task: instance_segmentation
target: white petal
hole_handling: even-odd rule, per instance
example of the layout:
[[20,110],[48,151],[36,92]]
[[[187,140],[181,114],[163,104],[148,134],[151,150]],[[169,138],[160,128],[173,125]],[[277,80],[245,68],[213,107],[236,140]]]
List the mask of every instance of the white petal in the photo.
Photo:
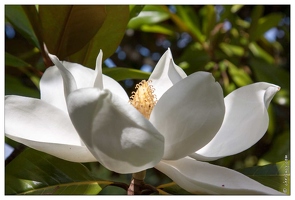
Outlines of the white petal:
[[94,77],[93,86],[102,90],[103,88],[102,70],[102,61],[103,53],[101,49],[100,52],[98,56],[97,57],[95,71]]
[[105,75],[103,75],[103,85],[104,89],[110,90],[112,94],[116,94],[115,95],[120,97],[120,98],[126,102],[128,102],[129,98],[126,92],[122,86],[116,81],[110,77],[109,77]]
[[197,161],[187,157],[176,161],[162,161],[154,167],[165,174],[181,187],[189,192],[199,194],[199,193],[218,194],[283,194],[271,188],[265,186],[255,181],[240,173],[230,169],[223,167],[217,166],[204,162]]
[[168,49],[163,55],[158,62],[148,80],[152,80],[151,84],[152,84],[155,89],[155,94],[158,99],[160,99],[163,94],[164,93],[174,84],[181,80],[187,76],[183,70],[178,66],[174,63],[171,53],[170,49]]
[[[57,108],[61,109],[67,113],[67,109],[64,92],[64,87],[63,80],[60,73],[59,69],[55,66],[48,68],[44,73],[40,81],[41,99],[46,102],[57,107]],[[79,64],[72,63],[63,61],[62,63],[65,68],[71,73],[75,80],[78,89],[80,88],[93,87],[95,79],[98,75],[95,78],[95,74],[94,70],[85,67]],[[115,93],[127,101],[128,97],[125,91],[118,82],[107,76],[102,75],[105,88]]]
[[144,170],[152,167],[158,163],[162,158],[164,147],[164,140],[162,135],[153,127],[151,123],[147,120],[132,106],[107,90],[102,90],[92,88],[78,90],[70,94],[68,100],[68,108],[72,121],[84,143],[101,164],[110,170],[120,173],[132,173]]
[[224,100],[221,86],[216,82],[211,74],[206,72],[197,72],[180,81],[168,90],[157,103],[150,116],[150,120],[160,133],[164,135],[165,139],[165,150],[164,159],[178,159],[188,155],[203,147],[205,145],[213,138],[219,129],[222,123],[224,115]]
[[57,67],[59,69],[63,79],[64,87],[64,92],[66,98],[72,91],[73,91],[77,89],[77,84],[76,86],[75,78],[73,76],[64,66],[55,55],[48,54],[49,57],[52,61]]
[[16,141],[35,149],[69,161],[78,162],[90,162],[96,160],[84,145],[82,144],[79,136],[72,124],[67,114],[53,106],[38,99],[16,96],[6,96],[5,103],[5,130],[6,136]]
[[268,106],[273,97],[279,89],[279,86],[261,82],[242,87],[229,94],[225,99],[226,112],[222,126],[214,138],[204,147],[191,156],[197,159],[206,161],[213,160],[223,157],[239,153],[249,148],[262,138],[268,127],[269,119],[267,109]]
[[[66,112],[67,112],[67,110],[64,91],[64,85],[60,70],[55,66],[54,66],[47,68],[42,77],[40,81],[40,85],[41,99],[46,102],[57,107],[57,108],[61,109]],[[73,76],[77,86],[77,88],[81,88],[90,87],[94,84],[93,83],[91,79],[94,75],[94,70],[84,67],[81,65],[73,63],[63,61],[62,64],[71,75]]]

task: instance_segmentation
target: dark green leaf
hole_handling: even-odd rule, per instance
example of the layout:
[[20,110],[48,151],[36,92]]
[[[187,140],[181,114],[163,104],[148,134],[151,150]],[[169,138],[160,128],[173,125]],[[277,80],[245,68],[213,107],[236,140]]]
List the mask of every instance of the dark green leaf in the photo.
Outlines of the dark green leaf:
[[262,81],[271,83],[275,84],[279,86],[283,89],[289,90],[290,88],[290,75],[288,72],[281,68],[273,64],[266,63],[265,61],[260,59],[252,58],[249,63],[249,64],[255,76],[258,81]]
[[39,7],[40,20],[42,24],[43,30],[43,35],[44,41],[50,53],[55,55],[59,57],[59,59],[64,60],[68,56],[78,51],[84,47],[97,33],[103,24],[105,20],[106,16],[106,10],[105,6],[83,5],[84,6],[76,5],[57,5],[43,5]]
[[27,16],[34,31],[35,35],[36,35],[40,45],[39,48],[43,49],[43,42],[42,33],[42,29],[38,13],[35,5],[23,5],[22,7]]
[[40,48],[38,40],[28,19],[22,7],[18,5],[5,5],[5,17],[21,35],[33,44],[35,47]]
[[23,82],[18,78],[13,76],[7,75],[5,75],[5,95],[15,95],[26,96],[30,97],[39,98],[40,96],[39,92],[37,89],[35,90],[31,88],[24,86]]
[[284,193],[289,194],[290,194],[290,162],[286,156],[286,160],[279,162],[275,164],[271,164],[263,166],[257,166],[249,168],[242,169],[238,171],[251,178],[267,186]]
[[70,57],[70,61],[78,63],[91,68],[95,68],[96,59],[99,52],[101,49],[103,52],[103,59],[109,58],[117,49],[125,33],[126,29],[129,19],[129,6],[116,6],[110,5],[106,7],[107,16],[104,23],[92,40],[81,50],[75,54]]
[[150,75],[150,73],[145,72],[138,70],[130,68],[126,68],[117,67],[113,68],[104,68],[103,70],[103,74],[104,74],[111,77],[116,80],[119,81],[127,79],[148,79]]
[[189,74],[193,73],[197,71],[202,71],[210,60],[210,57],[207,52],[203,50],[201,46],[197,43],[194,43],[186,48],[181,56],[176,62],[179,66],[183,67],[185,62],[185,66],[186,68],[184,69],[187,74]]
[[255,30],[251,32],[250,37],[250,41],[255,41],[261,37],[262,37],[265,32],[274,27],[278,26],[278,25],[281,20],[283,16],[281,13],[272,13],[264,17],[259,19],[258,22],[257,26]]
[[269,151],[263,156],[263,159],[269,162],[274,162],[279,159],[281,159],[285,157],[285,155],[290,155],[290,131],[286,131],[277,136],[271,145],[271,147]]
[[5,64],[6,66],[21,67],[30,67],[30,64],[29,64],[21,59],[6,52],[5,53]]
[[77,194],[98,194],[102,189],[104,187],[112,183],[108,181],[103,181],[95,179],[95,177],[86,167],[79,163],[74,163],[62,160],[47,154],[28,148],[7,165],[5,169],[5,194]]
[[250,41],[254,38],[255,32],[256,32],[259,20],[263,13],[264,9],[265,8],[261,5],[255,5],[253,9],[251,15],[251,24],[249,29],[249,33]]

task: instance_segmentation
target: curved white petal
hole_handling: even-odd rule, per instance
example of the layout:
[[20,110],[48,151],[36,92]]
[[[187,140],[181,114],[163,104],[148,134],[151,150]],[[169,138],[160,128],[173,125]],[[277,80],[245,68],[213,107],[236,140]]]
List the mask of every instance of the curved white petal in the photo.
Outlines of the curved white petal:
[[69,161],[78,162],[91,162],[96,160],[89,151],[86,146],[82,144],[79,136],[72,124],[70,119],[67,114],[53,106],[38,99],[16,96],[5,96],[5,132],[6,136],[16,141],[35,149]]
[[255,181],[240,173],[230,169],[223,167],[217,166],[204,162],[197,161],[188,157],[175,161],[168,161],[164,160],[154,167],[165,174],[181,187],[189,192],[199,194],[199,193],[218,194],[273,194],[277,195],[279,194],[283,194],[271,188],[265,186]]
[[158,101],[150,116],[150,121],[165,138],[165,148],[164,159],[178,159],[188,155],[203,147],[205,145],[213,138],[219,129],[222,123],[225,111],[223,94],[221,86],[216,82],[211,74],[206,72],[197,72],[193,74],[173,85]]
[[93,86],[102,90],[103,88],[102,70],[102,61],[103,53],[101,49],[100,52],[98,56],[97,57],[96,61],[96,65],[93,78],[94,79],[93,82]]
[[[63,80],[59,69],[55,66],[47,68],[40,81],[41,99],[46,102],[57,107],[57,108],[61,109],[67,113],[67,109],[64,92],[64,87]],[[94,87],[95,80],[99,78],[99,72],[95,72],[94,70],[85,67],[79,64],[67,62],[63,61],[62,64],[72,75],[74,78],[78,88]],[[128,96],[125,91],[120,84],[111,78],[100,73],[100,76],[102,76],[104,84],[104,89],[108,89],[119,96],[127,101],[128,100]]]
[[62,76],[64,85],[64,93],[66,97],[73,91],[77,89],[77,87],[75,79],[73,76],[64,66],[55,55],[48,54],[49,57],[55,65],[56,65],[60,72]]
[[279,89],[277,85],[261,82],[239,88],[228,95],[225,99],[225,103],[226,111],[223,123],[220,129],[214,138],[204,147],[191,156],[196,159],[208,161],[239,153],[249,148],[262,138],[268,127],[269,119],[267,109],[268,106],[273,97]]
[[[47,68],[42,77],[40,81],[40,85],[41,99],[46,102],[57,107],[57,108],[61,109],[66,112],[67,112],[67,110],[64,92],[64,85],[60,70],[55,66],[54,66]],[[77,89],[82,88],[88,87],[92,87],[93,86],[93,82],[92,78],[94,75],[94,70],[81,66],[83,65],[63,61],[62,64],[71,75],[73,76],[77,86]]]
[[174,63],[171,53],[170,49],[168,49],[163,55],[158,62],[148,80],[152,80],[151,84],[152,84],[155,89],[155,94],[158,100],[159,99],[160,99],[163,94],[164,93],[174,84],[181,80],[187,76],[183,70],[178,66]]
[[164,147],[164,140],[162,135],[153,127],[151,123],[147,120],[132,106],[107,90],[102,90],[92,88],[77,90],[69,95],[68,100],[68,108],[72,121],[84,143],[101,164],[113,171],[120,173],[132,173],[144,170],[155,166],[162,158]]

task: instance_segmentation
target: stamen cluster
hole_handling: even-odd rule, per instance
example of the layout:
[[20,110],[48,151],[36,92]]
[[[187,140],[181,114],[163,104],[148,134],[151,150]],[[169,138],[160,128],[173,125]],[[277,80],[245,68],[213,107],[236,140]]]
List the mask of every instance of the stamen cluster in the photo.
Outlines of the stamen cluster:
[[145,81],[147,80],[144,80],[139,83],[135,86],[136,92],[133,91],[129,101],[138,111],[148,119],[149,119],[151,112],[156,104],[157,101],[156,96],[154,93],[154,89],[151,84],[150,86],[151,80]]

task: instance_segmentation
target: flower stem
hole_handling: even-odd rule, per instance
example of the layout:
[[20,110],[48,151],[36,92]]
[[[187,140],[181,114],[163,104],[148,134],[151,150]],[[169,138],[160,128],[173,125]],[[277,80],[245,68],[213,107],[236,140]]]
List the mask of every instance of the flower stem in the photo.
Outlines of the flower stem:
[[146,170],[143,171],[135,173],[132,174],[132,179],[129,187],[127,193],[129,195],[136,195],[141,194],[142,191],[145,185],[144,183],[144,179],[146,174]]

